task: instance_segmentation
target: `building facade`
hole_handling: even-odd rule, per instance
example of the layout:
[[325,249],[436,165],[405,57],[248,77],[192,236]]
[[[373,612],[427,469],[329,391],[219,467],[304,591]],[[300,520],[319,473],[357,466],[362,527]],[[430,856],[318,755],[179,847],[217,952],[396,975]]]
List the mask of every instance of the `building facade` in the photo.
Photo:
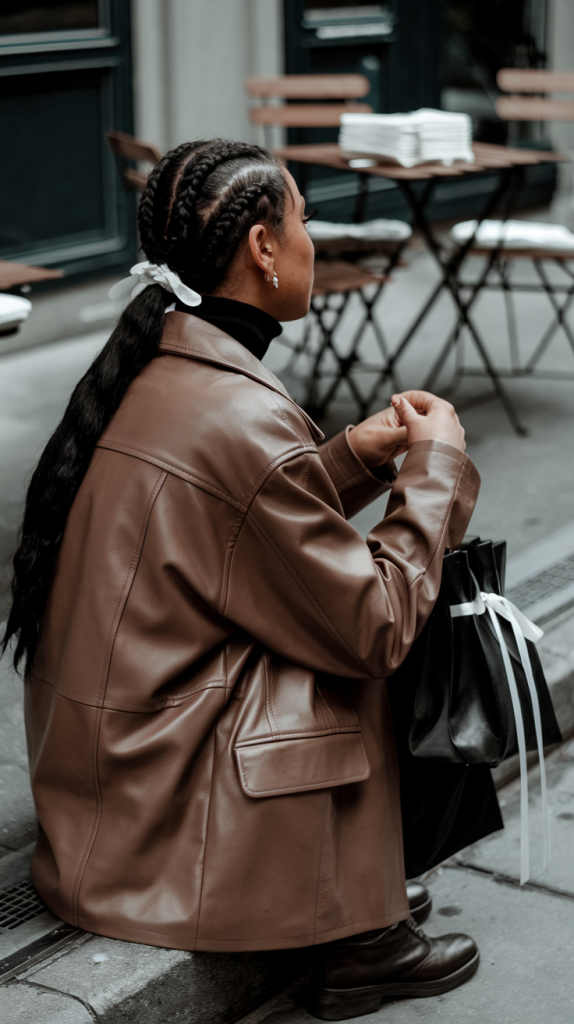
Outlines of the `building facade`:
[[[164,151],[187,139],[220,136],[263,142],[262,130],[250,123],[243,82],[248,75],[353,71],[365,74],[371,83],[370,104],[379,111],[412,109],[424,105],[466,110],[472,114],[478,138],[554,146],[574,151],[574,125],[526,126],[510,137],[494,114],[496,68],[505,64],[574,69],[574,5],[571,0],[390,0],[376,5],[348,0],[73,0],[4,0],[0,13],[0,136],[4,155],[0,165],[0,257],[63,267],[70,276],[122,268],[136,254],[135,197],[124,192],[104,135],[111,128],[133,133]],[[329,219],[349,219],[358,182],[352,176],[316,171],[307,181],[307,200]],[[474,178],[440,185],[434,216],[471,216],[485,190]],[[399,192],[390,182],[374,181],[367,212],[368,216],[403,216]],[[531,203],[547,201],[554,187],[551,167],[534,168],[522,201]]]

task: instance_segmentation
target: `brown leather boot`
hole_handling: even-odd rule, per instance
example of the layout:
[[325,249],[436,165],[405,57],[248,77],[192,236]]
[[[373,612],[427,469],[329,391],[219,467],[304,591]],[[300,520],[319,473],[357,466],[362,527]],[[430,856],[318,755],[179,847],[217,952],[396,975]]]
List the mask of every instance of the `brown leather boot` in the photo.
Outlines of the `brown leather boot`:
[[411,915],[418,925],[421,925],[429,916],[432,906],[432,899],[428,889],[423,885],[416,881],[407,881],[406,885],[406,889],[409,908]]
[[462,984],[475,973],[479,962],[479,952],[473,940],[465,935],[451,934],[436,938],[427,937],[411,918],[384,930],[351,937],[325,946],[323,962],[318,965],[311,982],[310,1012],[322,1020],[344,1020],[377,1011],[383,1001],[405,997],[427,997],[441,994]]

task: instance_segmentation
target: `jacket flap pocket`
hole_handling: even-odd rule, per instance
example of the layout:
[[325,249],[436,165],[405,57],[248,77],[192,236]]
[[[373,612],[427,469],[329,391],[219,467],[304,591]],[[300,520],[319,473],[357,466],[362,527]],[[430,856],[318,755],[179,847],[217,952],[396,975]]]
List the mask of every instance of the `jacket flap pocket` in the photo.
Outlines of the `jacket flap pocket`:
[[235,753],[242,789],[246,795],[258,798],[321,789],[366,780],[370,774],[370,768],[360,732],[350,732],[287,740],[278,740],[235,747]]

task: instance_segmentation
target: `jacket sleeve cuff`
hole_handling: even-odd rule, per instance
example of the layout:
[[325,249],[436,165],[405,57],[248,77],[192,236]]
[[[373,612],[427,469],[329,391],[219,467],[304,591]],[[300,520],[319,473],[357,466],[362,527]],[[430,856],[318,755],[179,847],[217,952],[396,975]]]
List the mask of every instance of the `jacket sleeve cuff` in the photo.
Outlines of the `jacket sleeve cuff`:
[[349,441],[349,434],[353,426],[349,426],[333,438],[319,447],[319,451],[323,464],[337,491],[347,518],[351,518],[379,496],[392,487],[398,473],[393,460],[371,471],[354,452]]
[[399,478],[404,474],[404,479],[413,472],[419,479],[428,473],[432,476],[439,471],[445,484],[455,474],[458,480],[457,491],[453,498],[446,536],[445,548],[452,550],[459,546],[465,535],[480,490],[481,480],[478,470],[468,455],[450,444],[437,440],[427,440],[413,443],[410,447],[402,466]]

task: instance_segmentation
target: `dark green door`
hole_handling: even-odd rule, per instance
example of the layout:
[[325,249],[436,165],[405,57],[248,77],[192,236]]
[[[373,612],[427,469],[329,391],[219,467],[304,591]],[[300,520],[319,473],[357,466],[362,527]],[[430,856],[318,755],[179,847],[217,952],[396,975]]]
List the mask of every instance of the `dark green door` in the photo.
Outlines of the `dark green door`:
[[112,127],[132,132],[132,115],[129,0],[77,0],[73,3],[54,0],[3,0],[0,9],[0,134],[2,156],[0,162],[0,257],[64,268],[68,275],[123,266],[135,253],[134,199],[124,194],[103,134]]

